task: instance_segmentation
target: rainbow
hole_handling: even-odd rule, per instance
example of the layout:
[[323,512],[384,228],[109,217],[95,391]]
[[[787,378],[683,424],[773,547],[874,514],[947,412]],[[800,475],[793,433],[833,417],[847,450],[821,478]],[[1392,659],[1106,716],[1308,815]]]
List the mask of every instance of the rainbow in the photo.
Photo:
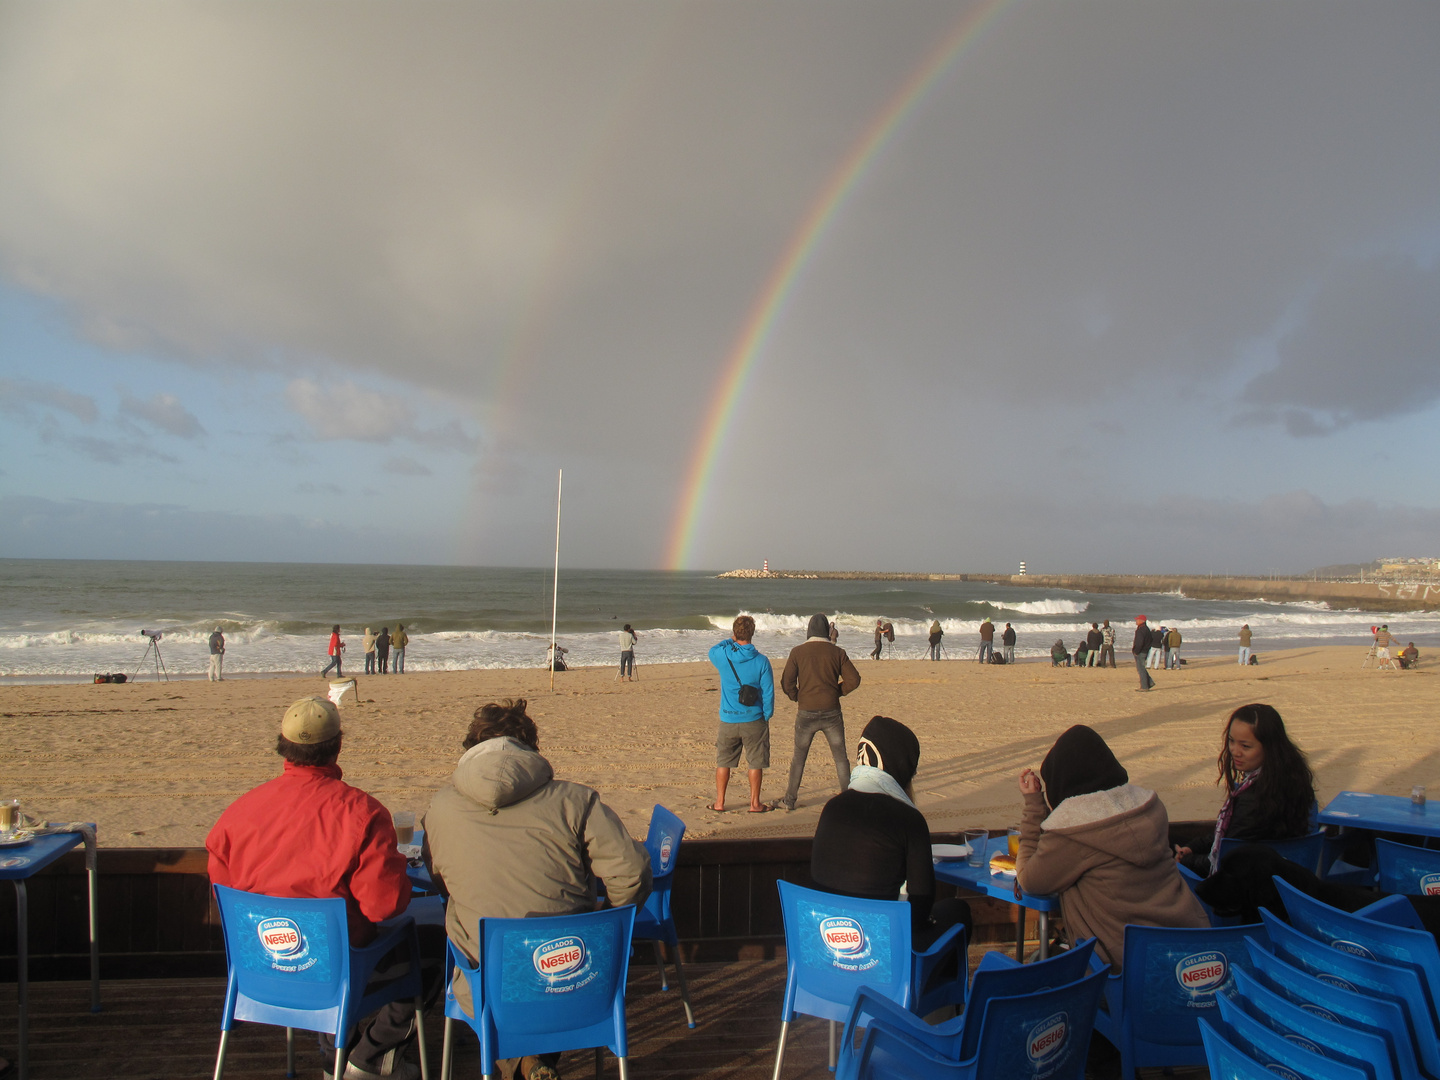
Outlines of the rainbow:
[[686,473],[667,548],[666,568],[677,571],[688,566],[705,501],[736,409],[771,332],[795,282],[839,208],[908,114],[915,108],[969,43],[975,40],[1011,0],[985,0],[963,14],[874,117],[825,184],[799,223],[766,281],[724,363]]

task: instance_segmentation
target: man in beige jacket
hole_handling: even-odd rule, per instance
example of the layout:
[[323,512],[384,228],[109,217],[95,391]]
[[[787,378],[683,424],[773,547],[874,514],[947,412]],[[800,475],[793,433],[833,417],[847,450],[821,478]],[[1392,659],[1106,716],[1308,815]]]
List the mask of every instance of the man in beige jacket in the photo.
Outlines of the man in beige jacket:
[[[451,941],[473,961],[479,959],[478,924],[482,917],[517,918],[578,913],[596,908],[595,878],[604,881],[611,905],[643,904],[651,889],[651,864],[644,846],[632,839],[616,813],[602,803],[597,792],[581,784],[554,779],[551,765],[538,751],[538,732],[523,699],[507,699],[478,708],[464,741],[465,751],[449,783],[435,794],[422,823],[425,829],[423,856],[437,886],[448,895],[446,929]],[[556,1056],[499,1063],[503,1077],[530,1080],[553,1080]],[[456,998],[468,1012],[471,1007],[468,986],[461,979],[455,983]]]

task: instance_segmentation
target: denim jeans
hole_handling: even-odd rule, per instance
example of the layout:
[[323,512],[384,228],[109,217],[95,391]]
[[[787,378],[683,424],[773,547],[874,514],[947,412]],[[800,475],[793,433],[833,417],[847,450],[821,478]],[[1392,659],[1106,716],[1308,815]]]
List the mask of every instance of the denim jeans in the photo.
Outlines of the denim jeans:
[[1003,653],[1006,664],[1012,664],[1015,662],[1014,655],[1014,645],[1003,645]]
[[987,662],[993,653],[993,641],[981,641],[979,648],[978,660],[981,664]]
[[1133,654],[1140,680],[1140,689],[1145,690],[1151,689],[1154,685],[1154,680],[1150,677],[1146,667],[1146,658],[1145,654],[1139,653]]
[[392,669],[394,673],[400,674],[404,673],[405,646],[394,649],[394,659]]
[[1180,665],[1180,650],[1178,647],[1170,649],[1169,658],[1169,669],[1177,669]]
[[337,677],[343,678],[343,674],[341,666],[342,660],[342,654],[337,653],[330,658],[330,663],[321,671],[321,677],[325,677],[333,669]]
[[811,743],[817,734],[824,733],[834,761],[840,792],[849,787],[850,771],[844,733],[843,713],[839,708],[832,710],[797,710],[794,744],[787,788],[782,804],[790,809],[795,806]]
[[374,650],[364,653],[365,663],[365,674],[374,674],[376,671],[376,655]]

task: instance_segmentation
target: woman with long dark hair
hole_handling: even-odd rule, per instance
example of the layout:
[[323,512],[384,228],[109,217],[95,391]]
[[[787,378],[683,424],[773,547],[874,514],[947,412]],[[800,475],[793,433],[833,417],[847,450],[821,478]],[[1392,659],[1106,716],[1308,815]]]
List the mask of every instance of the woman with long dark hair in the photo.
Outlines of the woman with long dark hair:
[[1234,709],[1228,720],[1217,760],[1218,784],[1224,784],[1227,793],[1208,846],[1176,848],[1177,858],[1192,871],[1207,876],[1217,867],[1221,840],[1265,841],[1289,839],[1306,835],[1314,829],[1315,783],[1305,753],[1289,738],[1279,712],[1269,704],[1253,703]]

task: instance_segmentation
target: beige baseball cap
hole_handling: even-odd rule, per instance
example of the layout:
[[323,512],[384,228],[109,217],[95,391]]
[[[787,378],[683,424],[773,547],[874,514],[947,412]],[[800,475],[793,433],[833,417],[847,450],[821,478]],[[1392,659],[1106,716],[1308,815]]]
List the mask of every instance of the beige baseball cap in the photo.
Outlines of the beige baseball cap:
[[331,701],[318,698],[305,698],[297,701],[288,708],[282,721],[281,735],[292,742],[303,744],[311,744],[328,741],[341,733],[341,723],[339,711]]

